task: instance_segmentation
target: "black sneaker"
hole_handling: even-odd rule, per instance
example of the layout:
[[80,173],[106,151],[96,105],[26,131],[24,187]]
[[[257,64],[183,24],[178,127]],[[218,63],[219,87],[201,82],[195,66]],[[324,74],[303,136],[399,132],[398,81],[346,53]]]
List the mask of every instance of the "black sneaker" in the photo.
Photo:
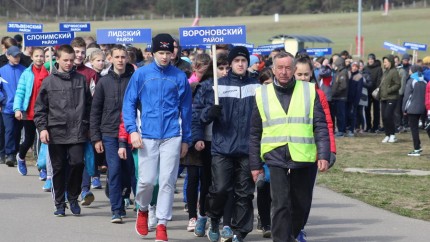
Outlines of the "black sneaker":
[[58,217],[64,217],[65,215],[65,207],[57,207],[56,211],[54,213],[55,216]]
[[76,200],[72,201],[70,201],[70,209],[73,215],[80,215],[81,211],[81,209],[79,205],[79,202]]
[[266,238],[271,238],[271,226],[269,225],[265,226],[264,225],[262,229],[263,237]]
[[16,162],[15,158],[14,160],[14,155],[6,155],[5,162],[5,164],[9,167],[14,167]]

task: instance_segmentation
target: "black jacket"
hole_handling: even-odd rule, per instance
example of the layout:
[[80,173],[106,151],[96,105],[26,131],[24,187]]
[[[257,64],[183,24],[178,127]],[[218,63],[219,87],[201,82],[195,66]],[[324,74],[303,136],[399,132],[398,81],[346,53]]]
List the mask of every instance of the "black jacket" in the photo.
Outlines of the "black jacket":
[[378,87],[379,87],[381,80],[383,72],[382,70],[381,63],[379,60],[375,60],[373,64],[372,65],[368,65],[363,69],[371,74],[369,80],[366,81],[370,84],[368,84],[368,90],[371,92]]
[[118,137],[118,134],[120,122],[120,115],[122,111],[123,99],[125,91],[131,77],[134,72],[134,68],[131,64],[127,64],[125,73],[120,76],[110,69],[108,74],[102,77],[99,81],[96,86],[91,109],[90,122],[90,130],[91,140],[93,142],[102,140],[102,136],[114,137]]
[[35,108],[34,122],[39,131],[46,130],[48,131],[51,144],[74,144],[88,141],[89,119],[91,104],[91,94],[86,82],[86,77],[78,73],[74,69],[67,73],[62,73],[55,70],[47,77],[43,81],[36,101]]
[[[218,80],[219,103],[222,107],[222,114],[220,118],[214,119],[210,118],[208,114],[209,110],[214,104],[213,81],[206,81],[201,83],[201,87],[198,90],[193,103],[193,116],[200,115],[200,121],[204,126],[213,122],[212,135],[212,144],[211,151],[212,155],[220,155],[232,157],[239,157],[248,156],[249,150],[249,131],[252,106],[255,94],[255,89],[260,85],[257,80],[247,76],[236,76],[231,70],[227,76]],[[196,138],[195,132],[193,136],[195,141],[202,137]]]
[[[314,127],[314,136],[317,147],[317,159],[330,161],[330,143],[327,123],[325,114],[319,98],[318,93],[316,93],[314,105],[313,121]],[[262,169],[263,164],[260,157],[261,149],[261,140],[263,128],[262,127],[262,120],[254,97],[254,102],[251,119],[251,126],[249,144],[249,157],[251,170],[257,170]],[[273,166],[292,169],[305,167],[313,165],[315,163],[305,162],[296,162],[292,160],[289,150],[288,145],[285,145],[277,148],[265,154],[264,157],[265,161],[268,166]],[[286,87],[282,87],[275,85],[275,89],[276,95],[286,113],[288,112],[289,106],[294,89],[296,80],[292,79]]]

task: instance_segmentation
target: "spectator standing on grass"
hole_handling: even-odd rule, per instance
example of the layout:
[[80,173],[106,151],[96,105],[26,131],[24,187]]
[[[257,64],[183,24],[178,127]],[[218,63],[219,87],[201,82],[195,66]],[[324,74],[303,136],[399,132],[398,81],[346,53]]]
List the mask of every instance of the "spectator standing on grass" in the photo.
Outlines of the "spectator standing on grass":
[[349,77],[347,68],[345,65],[345,61],[343,57],[337,57],[333,64],[333,69],[335,72],[335,76],[332,87],[332,99],[334,106],[334,115],[336,119],[336,125],[338,130],[335,135],[337,137],[343,137],[346,131],[346,106],[348,95],[348,89]]
[[383,59],[384,70],[380,86],[380,90],[381,109],[383,125],[384,127],[385,137],[382,141],[382,143],[393,143],[397,141],[395,134],[395,122],[393,118],[396,110],[396,103],[399,97],[399,90],[401,86],[401,80],[399,75],[396,69],[393,55],[386,55]]
[[405,128],[407,128],[408,122],[408,116],[403,114],[402,107],[403,102],[406,83],[409,79],[410,59],[410,55],[406,53],[402,56],[401,62],[396,66],[396,67],[401,79],[401,83],[400,81],[401,86],[399,90],[399,97],[396,106],[396,110],[395,115],[396,113],[396,119],[395,123],[396,127],[396,132],[401,132],[405,131]]
[[347,125],[348,129],[347,133],[347,137],[354,137],[354,134],[357,121],[357,111],[362,93],[363,83],[363,77],[359,70],[359,63],[354,61],[351,65],[351,76],[349,80],[348,87],[347,110]]
[[420,156],[422,149],[420,140],[419,135],[419,129],[418,125],[421,115],[426,114],[425,99],[426,91],[426,87],[427,83],[424,80],[421,67],[417,65],[412,65],[409,72],[410,77],[406,84],[405,88],[404,97],[402,108],[403,113],[408,116],[409,125],[413,141],[413,146],[414,150],[409,153],[408,152],[408,156]]
[[91,108],[90,125],[91,140],[94,144],[96,152],[100,154],[104,152],[108,166],[109,198],[111,206],[111,210],[112,214],[111,223],[121,223],[126,214],[123,193],[124,189],[130,189],[131,183],[131,178],[134,174],[134,164],[130,149],[125,150],[128,154],[127,159],[123,160],[118,156],[119,143],[118,138],[120,119],[124,94],[130,79],[134,72],[134,68],[131,64],[127,63],[128,54],[124,46],[120,45],[115,45],[111,50],[111,58],[112,66],[107,75],[101,78],[96,87]]
[[[58,50],[58,68],[52,72],[49,76],[44,79],[35,106],[35,110],[34,121],[40,133],[41,142],[48,144],[49,155],[51,160],[53,176],[52,178],[54,191],[53,196],[55,203],[56,210],[54,216],[64,216],[66,207],[65,198],[66,190],[67,192],[67,198],[72,214],[78,215],[82,212],[78,202],[78,198],[81,191],[82,176],[84,165],[83,161],[84,151],[84,145],[88,140],[89,121],[91,102],[91,94],[86,82],[86,77],[76,72],[73,65],[75,58],[75,50],[69,45],[61,45]],[[68,176],[66,176],[66,169],[68,169]]]
[[[273,68],[275,77],[273,84],[264,85],[256,91],[255,102],[252,113],[251,123],[250,150],[250,164],[254,181],[256,181],[258,175],[264,173],[262,169],[263,161],[269,166],[271,185],[272,207],[272,232],[273,242],[283,241],[291,242],[295,241],[304,225],[305,218],[312,201],[312,192],[316,170],[324,171],[328,170],[328,161],[330,157],[330,147],[329,132],[327,127],[326,116],[320,102],[314,84],[308,82],[298,81],[294,78],[294,57],[288,53],[280,53],[274,57]],[[305,137],[299,140],[294,137]]]
[[379,129],[380,123],[380,101],[376,99],[371,95],[374,90],[379,87],[383,73],[380,60],[376,59],[376,56],[372,53],[368,55],[368,61],[366,66],[363,70],[370,73],[369,79],[367,81],[368,85],[367,87],[367,91],[369,95],[369,102],[367,107],[366,110],[367,131],[374,133]]
[[428,82],[430,81],[430,56],[427,56],[423,58],[423,73],[424,79],[427,83]]
[[[6,51],[9,47],[14,46],[18,47],[18,49],[19,49],[17,41],[13,38],[8,36],[4,36],[1,41],[1,45],[3,50],[3,53],[6,53]],[[20,51],[19,58],[20,56],[19,64],[23,65],[25,68],[29,67],[32,62],[31,58],[30,57],[25,55],[21,52]],[[0,55],[0,68],[9,63],[9,61],[7,57],[7,55]]]
[[[2,116],[5,129],[4,137],[5,141],[5,162],[7,166],[14,167],[17,161],[15,156],[20,143],[22,123],[15,118],[15,114],[13,108],[14,97],[18,86],[19,79],[25,69],[23,65],[19,64],[21,57],[21,50],[16,46],[12,46],[7,49],[6,54],[5,54],[8,60],[7,64],[0,68],[0,109]],[[22,175],[26,175],[27,171],[24,162],[19,163],[18,170]]]
[[[228,58],[231,69],[227,76],[218,80],[219,105],[215,105],[212,85],[208,82],[202,86],[196,95],[204,98],[204,106],[201,110],[200,120],[205,126],[213,121],[212,136],[212,182],[206,201],[207,215],[211,219],[208,231],[208,237],[210,241],[216,241],[220,239],[231,239],[236,235],[236,241],[242,241],[253,228],[253,208],[252,204],[254,185],[249,167],[248,149],[249,125],[252,108],[252,103],[256,88],[260,85],[257,80],[249,77],[247,71],[249,60],[249,53],[246,47],[236,46],[230,52]],[[222,232],[219,231],[220,219],[223,215],[228,195],[234,188],[235,200],[233,208],[231,227],[227,226],[223,227]]]
[[[144,238],[148,233],[148,206],[152,199],[154,186],[158,178],[160,188],[158,194],[156,215],[158,219],[158,224],[156,230],[156,241],[167,241],[167,221],[172,219],[172,211],[174,188],[178,174],[179,158],[185,156],[191,143],[191,117],[192,113],[191,106],[192,99],[191,90],[186,75],[180,70],[171,64],[171,58],[174,51],[174,39],[168,34],[159,34],[152,39],[152,50],[154,57],[154,62],[139,69],[134,73],[130,80],[124,96],[123,111],[123,117],[125,128],[130,135],[133,147],[139,149],[138,180],[137,187],[136,202],[139,206],[136,222],[136,233]],[[136,122],[136,109],[139,104],[141,108],[141,134],[139,134]]]
[[357,113],[357,125],[356,123],[357,132],[361,133],[365,132],[369,129],[367,126],[366,112],[365,111],[369,104],[369,99],[370,99],[368,91],[372,84],[369,80],[370,80],[370,73],[365,69],[365,65],[363,61],[361,60],[360,59],[359,64],[360,65],[359,70],[360,74],[363,76],[363,85],[358,106]]
[[[36,133],[36,127],[33,119],[34,117],[34,109],[36,101],[42,82],[49,74],[44,65],[44,50],[37,46],[33,51],[32,56],[33,64],[29,67],[25,69],[19,80],[15,97],[14,98],[13,109],[17,120],[22,120],[25,136],[24,140],[20,146],[19,151],[16,157],[18,165],[18,171],[22,176],[27,174],[26,160],[25,160],[27,152],[34,142]],[[39,179],[42,180],[46,180],[47,176],[46,169],[41,169]]]

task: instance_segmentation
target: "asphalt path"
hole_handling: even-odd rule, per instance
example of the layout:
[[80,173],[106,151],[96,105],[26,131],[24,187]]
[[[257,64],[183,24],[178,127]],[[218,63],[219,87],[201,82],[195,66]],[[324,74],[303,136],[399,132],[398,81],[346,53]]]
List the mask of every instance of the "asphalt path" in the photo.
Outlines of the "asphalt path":
[[[0,165],[0,237],[0,241],[29,241],[33,242],[42,241],[101,241],[105,242],[116,241],[154,241],[156,233],[150,233],[144,240],[137,236],[134,227],[136,216],[132,209],[127,210],[127,217],[122,225],[109,223],[111,215],[109,202],[103,190],[93,190],[96,200],[88,207],[83,207],[81,216],[74,216],[66,209],[66,216],[60,218],[53,215],[54,207],[51,194],[41,190],[43,183],[38,180],[38,172],[35,166],[28,167],[28,176],[20,176],[15,168],[10,168],[5,165]],[[312,209],[306,230],[308,241],[352,242],[357,241],[407,241],[422,242],[430,241],[430,223],[397,215],[344,196],[324,188],[316,187]],[[182,194],[175,194],[173,221],[168,222],[168,231],[169,241],[208,241],[206,237],[202,238],[197,238],[187,231],[188,215],[183,209]],[[263,238],[259,232],[255,230],[247,236],[246,241],[272,241]],[[183,179],[178,179],[178,189],[183,185]],[[103,186],[105,180],[102,176]]]

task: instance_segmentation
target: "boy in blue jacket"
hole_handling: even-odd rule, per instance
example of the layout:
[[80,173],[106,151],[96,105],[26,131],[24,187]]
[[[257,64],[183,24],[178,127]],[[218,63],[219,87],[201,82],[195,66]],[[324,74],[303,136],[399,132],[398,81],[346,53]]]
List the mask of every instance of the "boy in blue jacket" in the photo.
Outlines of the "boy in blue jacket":
[[8,60],[8,64],[0,68],[0,100],[2,116],[5,128],[5,145],[6,165],[13,167],[16,162],[15,153],[19,145],[21,125],[19,121],[15,119],[15,115],[13,108],[14,97],[16,92],[19,79],[25,68],[23,65],[19,64],[21,51],[17,46],[12,46],[7,49],[6,56]]

